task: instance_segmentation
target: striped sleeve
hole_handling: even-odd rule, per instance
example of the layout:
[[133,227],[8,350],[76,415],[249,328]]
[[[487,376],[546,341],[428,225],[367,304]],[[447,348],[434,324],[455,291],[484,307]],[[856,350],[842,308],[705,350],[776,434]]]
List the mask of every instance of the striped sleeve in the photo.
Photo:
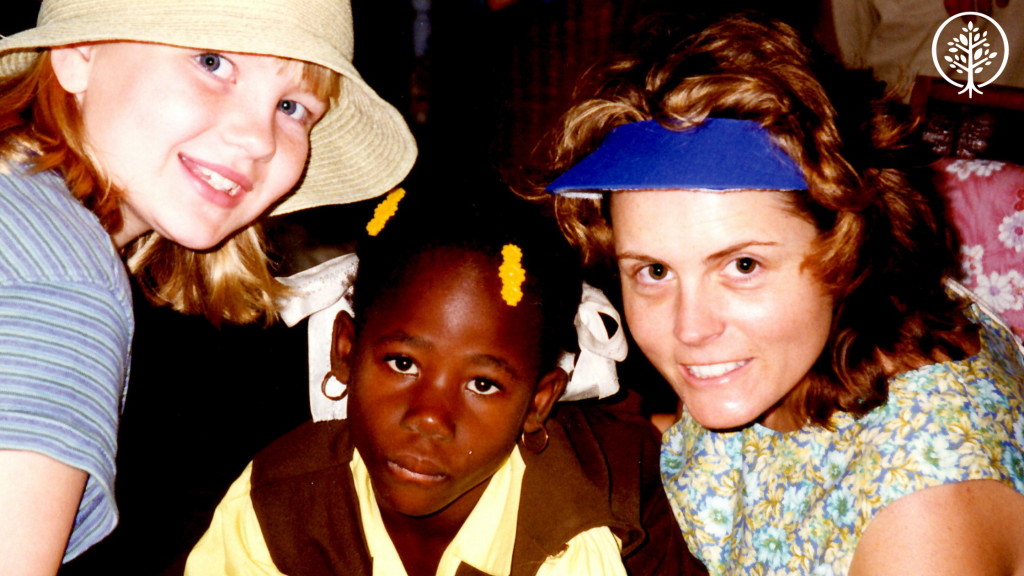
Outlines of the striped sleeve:
[[16,182],[0,177],[0,449],[33,450],[89,474],[64,559],[70,560],[107,535],[117,523],[114,483],[117,426],[129,364],[129,352],[133,329],[130,294],[124,267],[96,218],[67,195],[57,179],[38,174]]

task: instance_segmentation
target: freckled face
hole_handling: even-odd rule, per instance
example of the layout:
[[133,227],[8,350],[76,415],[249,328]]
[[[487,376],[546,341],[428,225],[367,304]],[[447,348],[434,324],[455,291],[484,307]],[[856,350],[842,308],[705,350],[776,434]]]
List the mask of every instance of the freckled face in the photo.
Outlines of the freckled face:
[[248,224],[296,185],[308,156],[310,131],[327,106],[303,86],[297,65],[283,69],[284,60],[270,57],[205,51],[145,43],[98,43],[73,49],[87,56],[70,63],[87,78],[85,85],[72,89],[79,101],[87,139],[101,166],[126,195],[123,206],[124,230],[113,238],[119,246],[150,230],[192,249],[208,249]]
[[404,283],[372,305],[355,345],[348,409],[353,442],[367,465],[380,507],[387,511],[418,518],[438,513],[468,515],[485,489],[489,479],[511,453],[533,404],[540,368],[536,347],[540,332],[540,314],[527,305],[509,306],[501,299],[497,264],[476,254],[444,249],[423,255],[404,277]]
[[723,193],[683,191],[614,192],[611,203],[614,243],[620,271],[627,324],[641,349],[677,392],[691,415],[702,425],[715,429],[743,426],[757,420],[771,428],[784,432],[799,427],[785,401],[793,391],[807,382],[807,374],[825,347],[832,319],[832,299],[810,269],[802,267],[817,237],[817,228],[788,209],[784,194],[758,191]]

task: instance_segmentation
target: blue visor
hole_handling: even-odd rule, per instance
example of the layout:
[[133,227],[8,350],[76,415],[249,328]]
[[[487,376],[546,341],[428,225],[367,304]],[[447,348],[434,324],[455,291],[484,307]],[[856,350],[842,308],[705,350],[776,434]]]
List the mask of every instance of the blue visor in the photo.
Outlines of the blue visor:
[[667,129],[654,119],[620,126],[611,131],[596,150],[551,183],[546,190],[553,194],[578,197],[600,197],[602,192],[621,190],[807,190],[807,183],[800,168],[770,137],[768,132],[755,121],[718,118],[707,118],[702,124],[682,130]]

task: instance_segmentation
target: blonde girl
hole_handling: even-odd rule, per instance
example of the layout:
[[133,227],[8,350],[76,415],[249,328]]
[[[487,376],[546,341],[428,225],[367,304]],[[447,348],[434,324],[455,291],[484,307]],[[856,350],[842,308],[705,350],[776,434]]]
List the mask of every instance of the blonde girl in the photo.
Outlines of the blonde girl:
[[278,214],[326,204],[350,202],[383,193],[404,178],[416,156],[415,143],[400,116],[364,83],[352,64],[351,10],[346,0],[44,0],[37,27],[0,41],[0,574],[49,574],[109,533],[118,520],[113,490],[117,422],[128,371],[133,323],[127,273],[134,273],[150,298],[189,314],[203,314],[215,323],[271,320],[280,287],[269,273],[255,219],[267,212]]

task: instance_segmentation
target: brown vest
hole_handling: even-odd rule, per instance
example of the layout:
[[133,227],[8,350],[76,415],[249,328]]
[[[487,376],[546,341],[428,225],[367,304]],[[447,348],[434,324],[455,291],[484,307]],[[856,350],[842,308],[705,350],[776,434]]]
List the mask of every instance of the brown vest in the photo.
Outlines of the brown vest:
[[[623,543],[622,555],[628,572],[636,576],[707,573],[686,548],[660,484],[658,441],[648,423],[616,417],[598,408],[563,404],[545,425],[551,437],[548,447],[539,455],[520,450],[526,464],[512,562],[512,576],[533,576],[547,557],[560,553],[574,536],[594,527],[607,526]],[[262,451],[253,461],[251,499],[270,554],[280,572],[294,576],[346,574],[372,576],[372,562],[364,539],[358,502],[349,465],[353,451],[346,420],[304,424]],[[458,576],[478,576],[484,573],[464,563],[457,572]]]

